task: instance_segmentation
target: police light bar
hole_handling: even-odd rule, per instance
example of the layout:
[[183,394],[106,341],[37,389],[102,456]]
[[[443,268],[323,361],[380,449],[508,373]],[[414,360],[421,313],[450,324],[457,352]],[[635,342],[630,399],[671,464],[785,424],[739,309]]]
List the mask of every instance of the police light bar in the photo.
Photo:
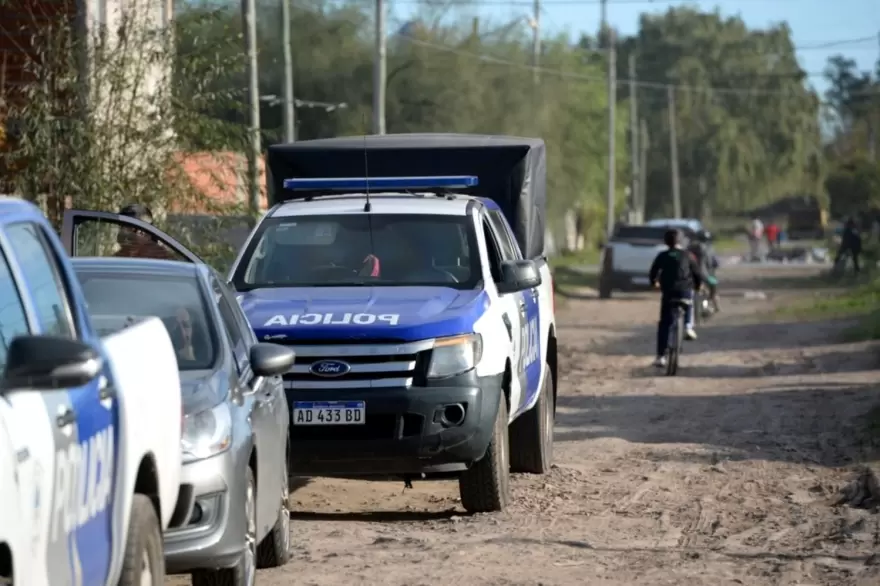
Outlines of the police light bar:
[[477,186],[479,179],[475,176],[425,176],[403,177],[378,177],[364,178],[360,177],[344,178],[292,178],[283,180],[283,187],[288,190],[297,191],[346,191],[417,190],[446,189],[462,189]]

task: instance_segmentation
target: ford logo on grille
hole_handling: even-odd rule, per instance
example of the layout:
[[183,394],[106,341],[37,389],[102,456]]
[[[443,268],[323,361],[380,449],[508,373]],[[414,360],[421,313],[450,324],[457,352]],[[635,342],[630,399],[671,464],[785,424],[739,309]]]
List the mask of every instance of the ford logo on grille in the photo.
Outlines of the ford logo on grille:
[[351,371],[351,366],[346,362],[338,360],[321,360],[312,364],[309,369],[312,374],[323,377],[338,377],[346,374]]

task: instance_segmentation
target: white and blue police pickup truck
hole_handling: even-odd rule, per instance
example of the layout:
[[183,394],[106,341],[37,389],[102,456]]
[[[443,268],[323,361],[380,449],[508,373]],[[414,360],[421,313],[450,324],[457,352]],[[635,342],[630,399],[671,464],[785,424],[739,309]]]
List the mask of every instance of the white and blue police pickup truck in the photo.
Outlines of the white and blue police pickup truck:
[[178,497],[181,465],[180,442],[182,425],[180,384],[174,348],[163,324],[156,317],[135,323],[121,332],[102,337],[90,320],[81,290],[59,239],[39,209],[21,200],[3,197],[0,201],[0,504],[0,583],[21,586],[57,586],[164,585],[164,560],[161,530],[168,526]]
[[[228,277],[259,339],[294,346],[298,363],[283,377],[291,411],[291,474],[310,476],[421,478],[458,477],[463,508],[473,512],[501,511],[510,501],[509,472],[547,473],[551,465],[555,411],[557,347],[551,274],[543,254],[544,144],[539,140],[459,135],[392,135],[311,141],[269,148],[270,175],[282,178],[269,189],[275,204],[250,234]],[[370,169],[473,170],[473,175],[344,177],[338,174],[363,169],[365,154]]]

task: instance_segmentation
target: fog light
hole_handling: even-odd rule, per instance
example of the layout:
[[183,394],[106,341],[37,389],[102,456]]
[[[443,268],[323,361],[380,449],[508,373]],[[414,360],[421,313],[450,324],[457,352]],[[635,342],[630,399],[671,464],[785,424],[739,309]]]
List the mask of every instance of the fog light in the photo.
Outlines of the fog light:
[[221,497],[220,493],[198,497],[193,506],[192,512],[188,524],[189,526],[208,525],[212,524],[216,518]]

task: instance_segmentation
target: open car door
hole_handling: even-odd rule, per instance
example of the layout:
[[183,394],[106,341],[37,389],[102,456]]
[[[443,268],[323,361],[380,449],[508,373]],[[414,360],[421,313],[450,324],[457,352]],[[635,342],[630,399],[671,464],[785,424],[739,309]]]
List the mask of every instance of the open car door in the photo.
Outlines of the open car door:
[[169,235],[150,224],[129,216],[115,213],[72,209],[64,212],[61,233],[62,242],[70,256],[108,256],[163,259],[197,263],[203,263],[202,259]]

